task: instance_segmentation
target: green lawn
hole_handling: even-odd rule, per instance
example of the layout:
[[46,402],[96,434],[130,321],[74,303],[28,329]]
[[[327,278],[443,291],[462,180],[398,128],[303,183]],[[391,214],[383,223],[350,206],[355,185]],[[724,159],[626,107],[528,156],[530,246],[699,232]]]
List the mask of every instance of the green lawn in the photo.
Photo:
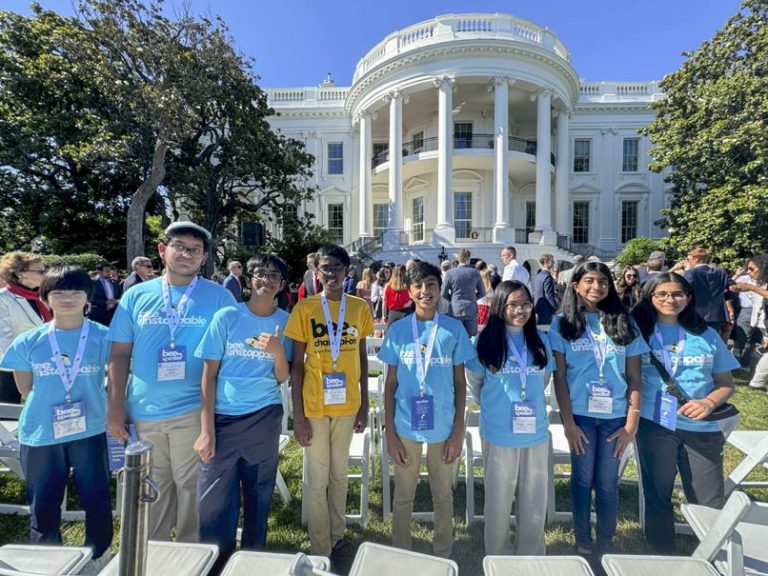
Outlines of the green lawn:
[[[302,461],[300,448],[292,442],[281,457],[280,469],[294,498],[288,506],[275,496],[270,522],[268,548],[273,551],[309,551],[309,540],[305,529],[300,522],[300,506]],[[462,576],[482,575],[483,541],[483,522],[477,522],[468,527],[464,522],[465,486],[460,478],[455,494],[455,542],[453,559],[458,563]],[[637,486],[627,483],[620,486],[619,525],[615,542],[617,552],[636,553],[651,553],[643,540],[638,521]],[[346,534],[355,549],[363,540],[390,544],[391,522],[382,520],[382,493],[378,461],[375,476],[370,489],[368,527],[364,530],[350,525]],[[742,414],[741,429],[768,429],[768,396],[763,392],[749,389],[741,382],[734,400]],[[568,523],[550,525],[546,532],[547,553],[552,555],[572,553],[573,539],[572,526]],[[28,518],[24,517],[0,515],[0,543],[25,542],[27,538]],[[3,502],[23,502],[23,484],[16,478],[9,474],[0,476],[0,494]],[[414,550],[421,552],[431,553],[431,524],[413,523]],[[82,544],[83,528],[81,521],[64,524],[63,535],[66,544],[77,545]],[[557,480],[556,487],[558,510],[568,509],[568,491],[567,480]],[[417,494],[416,510],[429,510],[430,500],[428,486],[423,481]],[[726,449],[726,470],[730,471],[741,460],[742,454],[728,445]],[[359,483],[351,482],[349,497],[349,509],[356,512],[359,508]],[[689,552],[697,545],[692,537],[678,536],[678,547],[682,554]],[[755,499],[768,502],[768,489],[751,489],[746,492]],[[749,480],[768,480],[768,470],[761,467],[750,476]],[[477,487],[475,498],[477,513],[482,513],[483,500],[482,489]],[[119,521],[115,521],[114,552],[118,541]],[[73,506],[77,500],[70,494]],[[629,470],[627,476],[632,476],[635,471]],[[682,495],[677,495],[678,502],[683,500]]]

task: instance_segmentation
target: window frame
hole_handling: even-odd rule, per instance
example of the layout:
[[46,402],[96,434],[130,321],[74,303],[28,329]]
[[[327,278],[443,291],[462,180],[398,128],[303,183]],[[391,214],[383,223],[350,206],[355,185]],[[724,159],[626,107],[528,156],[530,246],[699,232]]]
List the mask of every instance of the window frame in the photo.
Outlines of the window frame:
[[[592,160],[593,154],[593,142],[592,138],[574,138],[573,143],[573,162],[571,168],[573,173],[584,174],[593,172],[593,164]],[[577,145],[586,143],[587,147],[586,156],[585,154],[577,155]],[[583,163],[581,165],[577,165],[578,161]]]

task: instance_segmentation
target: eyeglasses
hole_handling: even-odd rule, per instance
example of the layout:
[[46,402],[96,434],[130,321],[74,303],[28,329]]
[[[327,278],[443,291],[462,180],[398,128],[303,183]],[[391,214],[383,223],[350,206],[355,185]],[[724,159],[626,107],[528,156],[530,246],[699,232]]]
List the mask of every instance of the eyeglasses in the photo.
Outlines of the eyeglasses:
[[317,269],[322,273],[327,276],[337,274],[345,270],[345,267],[342,263],[337,265],[329,266],[322,266]]
[[638,277],[638,275],[636,274],[625,274],[625,278],[632,278],[637,279]]
[[513,302],[505,305],[505,309],[509,310],[513,312],[519,311],[526,312],[530,312],[533,308],[533,304],[530,302],[519,303]]
[[172,249],[174,253],[181,255],[187,255],[194,258],[198,258],[202,256],[205,252],[203,248],[197,247],[188,247],[182,244],[174,243],[167,246]]
[[686,298],[687,294],[682,291],[669,292],[659,291],[652,294],[653,297],[659,300],[664,301],[671,297],[674,300],[682,300]]
[[282,276],[280,273],[272,272],[272,273],[259,270],[253,272],[252,277],[260,281],[268,281],[274,283],[280,282],[282,280]]
[[151,263],[147,263],[143,264],[140,264],[139,267],[144,268],[149,268],[151,269],[153,267]]

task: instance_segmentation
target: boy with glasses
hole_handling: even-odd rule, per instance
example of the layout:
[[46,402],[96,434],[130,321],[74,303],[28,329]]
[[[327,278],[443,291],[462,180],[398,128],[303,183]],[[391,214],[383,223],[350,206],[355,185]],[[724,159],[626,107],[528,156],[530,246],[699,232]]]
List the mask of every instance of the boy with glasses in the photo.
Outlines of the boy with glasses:
[[367,383],[368,371],[366,337],[374,331],[370,308],[365,300],[343,293],[343,283],[350,264],[349,254],[340,246],[329,244],[320,248],[316,254],[317,269],[323,288],[321,293],[299,301],[293,310],[286,326],[286,336],[294,340],[294,359],[291,369],[291,378],[294,414],[294,437],[304,449],[307,462],[307,492],[308,526],[312,555],[330,556],[335,570],[345,559],[348,551],[343,539],[346,524],[347,464],[353,431],[359,433],[366,429],[368,405]]
[[288,270],[284,261],[273,254],[259,254],[247,261],[247,274],[252,292],[248,302],[225,308],[216,313],[194,355],[204,359],[202,390],[201,433],[193,446],[201,461],[198,483],[197,502],[200,519],[200,541],[218,544],[220,553],[213,573],[224,565],[235,548],[241,489],[244,509],[241,549],[264,548],[266,544],[267,522],[278,467],[278,448],[283,412],[279,383],[288,381],[292,344],[283,334],[289,314],[274,305],[275,296],[284,288]]
[[237,304],[229,291],[211,281],[198,277],[198,273],[208,254],[209,231],[191,222],[176,222],[167,228],[158,250],[165,267],[163,276],[135,286],[121,299],[107,337],[113,342],[109,364],[109,380],[108,431],[117,440],[128,440],[127,422],[135,424],[139,438],[153,443],[152,473],[160,489],[160,497],[150,508],[149,540],[168,540],[175,524],[177,541],[197,541],[198,519],[195,507],[199,461],[192,445],[200,434],[200,413],[203,360],[193,355],[216,311]]

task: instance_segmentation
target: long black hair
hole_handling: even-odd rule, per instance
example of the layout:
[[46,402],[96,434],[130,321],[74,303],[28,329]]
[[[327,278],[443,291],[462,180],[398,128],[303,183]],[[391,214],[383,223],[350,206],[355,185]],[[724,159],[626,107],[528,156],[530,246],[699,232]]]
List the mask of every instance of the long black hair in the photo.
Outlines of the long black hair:
[[604,275],[608,283],[608,295],[597,304],[603,326],[607,335],[615,344],[624,345],[629,344],[637,335],[629,319],[629,314],[618,294],[609,269],[604,263],[588,261],[578,265],[573,271],[570,284],[566,287],[561,307],[560,334],[567,340],[573,341],[579,338],[583,333],[587,325],[585,313],[587,307],[583,298],[575,291],[575,286],[588,272],[596,272]]
[[657,321],[658,313],[652,302],[653,294],[658,287],[665,283],[673,283],[678,284],[690,299],[687,305],[678,316],[677,321],[685,330],[694,334],[701,334],[707,329],[707,325],[703,318],[696,310],[695,294],[692,286],[683,276],[673,272],[666,272],[653,275],[644,285],[641,292],[641,298],[632,311],[632,315],[644,339],[648,341]]
[[758,254],[753,256],[747,260],[747,264],[753,263],[758,270],[760,276],[759,279],[760,282],[768,282],[768,255],[764,254]]
[[[478,357],[482,365],[494,372],[498,372],[506,362],[508,354],[504,313],[507,299],[512,292],[523,290],[533,306],[533,300],[526,284],[513,280],[501,282],[494,291],[488,322],[478,337],[477,346]],[[538,332],[535,312],[532,308],[530,317],[523,327],[523,332],[527,349],[532,355],[534,364],[540,368],[545,368],[547,364],[547,352]]]

